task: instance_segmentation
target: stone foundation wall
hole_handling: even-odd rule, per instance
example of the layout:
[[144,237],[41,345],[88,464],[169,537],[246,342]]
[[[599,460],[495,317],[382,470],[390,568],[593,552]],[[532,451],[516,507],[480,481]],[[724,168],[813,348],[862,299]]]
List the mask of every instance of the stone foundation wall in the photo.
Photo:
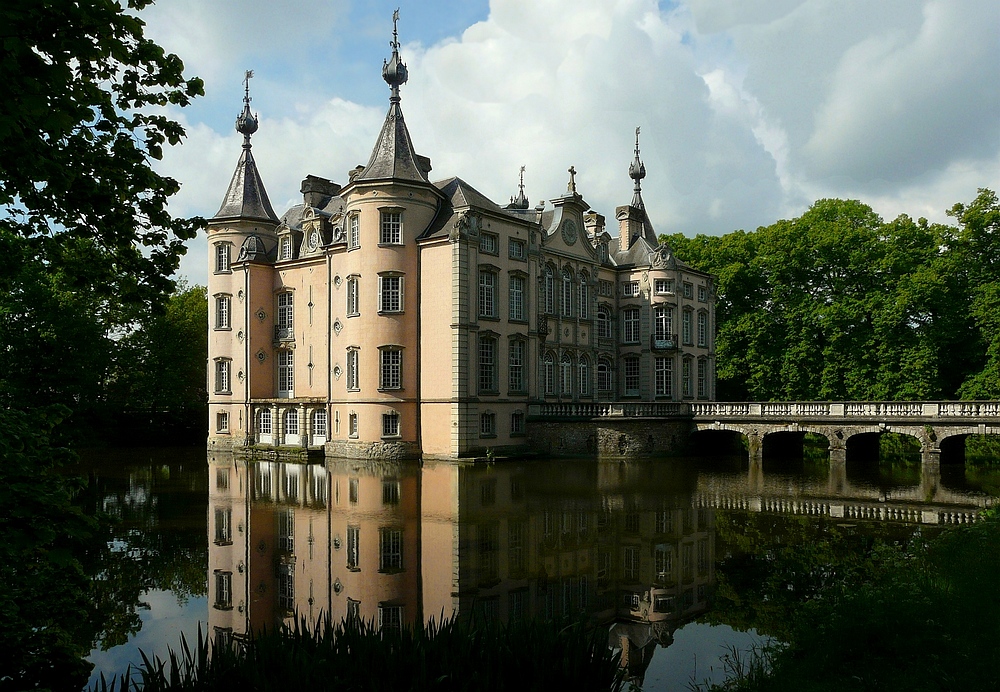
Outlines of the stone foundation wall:
[[335,440],[327,443],[324,449],[326,456],[355,459],[386,460],[419,459],[422,453],[416,443],[403,441],[395,442],[365,442],[345,440]]
[[533,453],[554,456],[595,455],[603,457],[637,457],[655,455],[677,455],[685,453],[688,448],[690,434],[695,428],[690,420],[635,419],[613,420],[603,418],[574,421],[529,421],[527,425],[529,447]]

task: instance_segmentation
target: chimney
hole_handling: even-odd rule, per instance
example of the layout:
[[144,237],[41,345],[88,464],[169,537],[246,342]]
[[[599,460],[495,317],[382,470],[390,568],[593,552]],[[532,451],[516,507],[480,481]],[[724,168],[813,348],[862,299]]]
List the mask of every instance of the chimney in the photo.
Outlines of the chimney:
[[643,228],[644,214],[642,209],[631,205],[621,206],[616,208],[616,217],[619,223],[619,246],[621,250],[625,250],[631,247],[633,243],[643,232]]
[[303,195],[304,203],[312,207],[321,208],[325,206],[333,196],[340,192],[341,186],[329,180],[313,175],[308,175],[301,183],[300,191]]

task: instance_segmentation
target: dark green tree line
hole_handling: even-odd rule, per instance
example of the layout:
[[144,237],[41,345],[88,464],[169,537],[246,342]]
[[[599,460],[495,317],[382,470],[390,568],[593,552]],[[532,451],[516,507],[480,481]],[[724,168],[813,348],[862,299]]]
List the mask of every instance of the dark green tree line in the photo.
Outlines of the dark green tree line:
[[797,219],[783,220],[752,232],[738,231],[720,237],[672,235],[668,239],[678,255],[699,268],[718,275],[717,352],[719,397],[724,399],[883,400],[1000,396],[1000,318],[996,317],[1000,299],[996,258],[1000,245],[1000,210],[995,193],[983,189],[973,203],[952,208],[957,226],[932,224],[903,215],[888,223],[858,201],[820,200]]

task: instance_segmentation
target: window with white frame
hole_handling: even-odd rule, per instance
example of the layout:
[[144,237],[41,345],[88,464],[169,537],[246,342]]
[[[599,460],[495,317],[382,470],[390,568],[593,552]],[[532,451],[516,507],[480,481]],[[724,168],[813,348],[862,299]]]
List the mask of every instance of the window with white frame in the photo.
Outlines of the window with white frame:
[[215,582],[215,596],[214,607],[218,609],[232,609],[232,573],[228,571],[217,570],[214,572]]
[[382,437],[398,437],[400,434],[400,414],[396,411],[390,411],[382,414]]
[[230,272],[231,246],[228,242],[222,242],[215,245],[215,273],[221,273]]
[[589,319],[589,304],[590,300],[589,279],[587,274],[581,272],[579,283],[579,304],[578,311],[580,319]]
[[634,396],[639,394],[640,386],[640,363],[638,357],[628,357],[622,359],[624,394],[628,396]]
[[394,528],[379,528],[379,535],[380,554],[379,567],[379,571],[394,571],[403,569],[403,554],[402,529]]
[[216,432],[221,433],[229,433],[229,412],[222,411],[217,413],[216,418]]
[[653,311],[654,323],[654,339],[657,341],[663,341],[672,339],[672,322],[673,310],[670,306],[659,305],[654,307]]
[[622,339],[623,343],[638,343],[640,338],[639,329],[640,321],[638,308],[626,308],[621,312],[622,330]]
[[346,560],[348,569],[354,570],[358,569],[360,565],[359,560],[360,526],[348,525],[347,530]]
[[381,348],[380,353],[380,389],[401,389],[401,360],[402,352],[397,348]]
[[351,276],[347,278],[347,285],[346,296],[347,300],[346,311],[349,318],[360,314],[359,308],[360,304],[359,297],[359,277],[355,276]]
[[654,390],[656,396],[672,396],[672,365],[673,359],[668,357],[656,357],[654,363]]
[[497,367],[496,358],[497,340],[491,336],[481,335],[479,339],[478,378],[478,388],[480,393],[493,393],[497,391]]
[[292,239],[290,235],[284,235],[279,242],[279,249],[278,260],[287,260],[292,259]]
[[700,347],[707,347],[708,343],[708,314],[705,312],[699,312],[697,315],[697,345]]
[[277,295],[278,311],[278,319],[279,337],[289,337],[292,335],[294,326],[294,294],[291,292],[282,292]]
[[314,436],[325,437],[327,436],[328,424],[327,410],[320,409],[315,411],[312,418],[312,432]]
[[289,398],[294,396],[294,352],[290,350],[279,350],[277,353],[277,368],[278,390],[278,397]]
[[564,269],[562,273],[561,294],[560,309],[562,317],[571,317],[573,312],[573,279],[572,275],[568,269]]
[[585,356],[580,356],[578,363],[578,391],[581,396],[586,396],[590,394],[590,360]]
[[496,283],[496,274],[491,270],[482,269],[479,273],[479,317],[494,318],[497,316],[495,287]]
[[513,321],[525,321],[525,306],[524,301],[526,280],[522,275],[509,275],[509,319]]
[[481,253],[496,255],[499,253],[499,239],[496,234],[487,232],[481,232],[480,237],[479,249]]
[[684,396],[693,396],[692,377],[692,361],[689,359],[684,359],[682,366],[682,391]]
[[380,217],[380,244],[386,244],[397,245],[402,243],[402,211],[390,211],[382,210]]
[[543,362],[543,371],[542,375],[543,387],[543,393],[546,395],[554,395],[555,391],[555,359],[551,352],[544,355]]
[[597,370],[598,391],[610,391],[613,389],[612,366],[610,360],[602,357],[598,359]]
[[511,339],[508,343],[509,347],[508,352],[508,373],[509,377],[508,386],[509,390],[513,393],[526,391],[525,370],[526,342],[520,339]]
[[708,395],[708,362],[704,359],[699,359],[697,363],[697,394],[699,398],[706,398]]
[[688,309],[684,309],[682,317],[682,342],[686,345],[692,345],[692,330],[693,312]]
[[612,339],[612,326],[610,309],[606,306],[598,306],[597,315],[597,332],[598,338],[608,339]]
[[218,295],[215,300],[215,329],[231,329],[231,297],[227,295]]
[[664,278],[656,278],[654,281],[654,293],[658,295],[665,295],[673,293],[673,280]]
[[480,416],[480,437],[496,437],[496,416],[495,412],[483,412]]
[[357,213],[350,215],[348,222],[348,249],[351,250],[360,248],[360,215]]
[[359,351],[356,347],[347,350],[346,386],[349,391],[356,391],[360,389],[359,364]]
[[379,275],[379,312],[384,313],[395,313],[404,311],[404,277],[397,275]]
[[348,417],[348,427],[349,437],[353,438],[357,438],[359,434],[359,423],[358,414],[351,412]]
[[543,284],[542,288],[544,305],[544,312],[547,314],[554,314],[555,310],[555,286],[554,273],[551,266],[546,266],[543,275]]
[[510,420],[510,434],[523,434],[524,432],[525,415],[523,411],[515,411],[511,413]]
[[512,259],[521,260],[525,259],[526,254],[525,249],[525,244],[523,240],[513,238],[509,238],[509,257]]
[[572,362],[571,358],[568,354],[564,354],[561,359],[560,364],[560,385],[561,393],[565,396],[572,395]]
[[277,591],[279,612],[287,614],[293,613],[295,609],[294,598],[294,581],[295,577],[294,572],[294,565],[282,564],[278,568],[278,587]]
[[259,413],[258,433],[262,435],[272,435],[272,415],[270,409],[262,409]]
[[231,392],[231,360],[223,358],[215,360],[215,393],[222,394],[227,394]]
[[284,412],[283,422],[284,420],[284,431],[286,435],[299,435],[299,413],[297,409],[289,409]]
[[624,281],[621,285],[621,293],[623,297],[633,297],[639,295],[639,281]]
[[381,630],[392,631],[398,631],[402,628],[403,612],[403,606],[395,605],[380,604],[378,607],[378,624]]
[[599,280],[598,284],[599,290],[599,294],[602,296],[610,297],[614,295],[614,286],[613,282],[605,280]]

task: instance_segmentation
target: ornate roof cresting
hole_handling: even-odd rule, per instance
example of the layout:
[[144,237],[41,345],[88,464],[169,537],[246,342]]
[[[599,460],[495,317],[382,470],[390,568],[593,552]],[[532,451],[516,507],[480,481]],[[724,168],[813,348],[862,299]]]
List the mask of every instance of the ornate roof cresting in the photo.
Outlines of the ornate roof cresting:
[[251,151],[251,135],[255,133],[259,126],[259,116],[250,111],[249,80],[254,76],[252,70],[246,70],[244,78],[245,91],[243,109],[236,119],[235,129],[244,135],[243,150],[232,179],[221,207],[213,219],[237,219],[258,220],[277,223],[278,219],[272,208]]

